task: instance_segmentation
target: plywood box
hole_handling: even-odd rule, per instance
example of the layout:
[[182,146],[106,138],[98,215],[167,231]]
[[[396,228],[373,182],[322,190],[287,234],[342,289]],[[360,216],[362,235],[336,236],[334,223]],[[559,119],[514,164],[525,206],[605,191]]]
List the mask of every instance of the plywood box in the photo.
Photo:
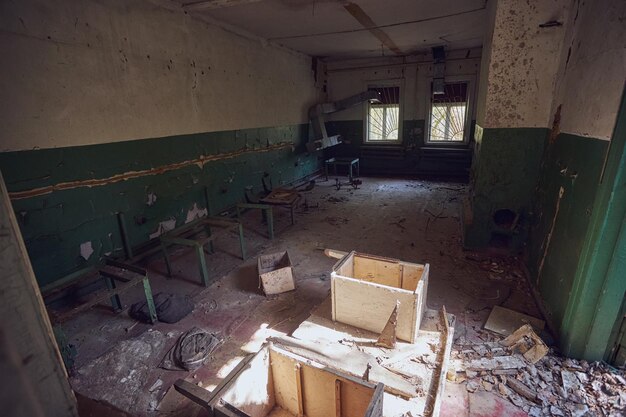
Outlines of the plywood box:
[[216,416],[235,417],[295,417],[299,416],[314,417],[382,417],[384,384],[375,385],[339,372],[286,350],[274,344],[268,344],[257,353],[245,359],[243,366],[239,366],[225,378],[226,383],[218,387],[211,393],[212,397],[207,403]]
[[415,343],[424,309],[426,305],[429,265],[410,263],[394,259],[359,253],[352,251],[335,264],[331,276],[332,320],[378,333],[382,331],[398,300],[400,304],[396,330],[397,339]]
[[290,258],[288,252],[284,251],[279,253],[263,255],[258,258],[258,264],[259,284],[266,295],[272,295],[287,292],[295,289],[293,270]]

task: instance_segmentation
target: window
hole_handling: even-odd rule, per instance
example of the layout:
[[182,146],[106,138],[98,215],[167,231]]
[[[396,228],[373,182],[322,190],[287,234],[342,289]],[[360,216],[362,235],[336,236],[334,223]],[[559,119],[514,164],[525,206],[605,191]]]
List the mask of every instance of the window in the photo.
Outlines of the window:
[[449,83],[445,84],[443,94],[432,94],[430,121],[430,130],[429,141],[439,143],[462,142],[465,140],[468,101],[467,100],[467,83],[463,82],[457,83]]
[[400,110],[399,87],[395,86],[391,87],[383,87],[369,88],[380,93],[380,103],[370,103],[368,108],[367,121],[367,142],[398,141],[400,138],[399,134],[400,126]]

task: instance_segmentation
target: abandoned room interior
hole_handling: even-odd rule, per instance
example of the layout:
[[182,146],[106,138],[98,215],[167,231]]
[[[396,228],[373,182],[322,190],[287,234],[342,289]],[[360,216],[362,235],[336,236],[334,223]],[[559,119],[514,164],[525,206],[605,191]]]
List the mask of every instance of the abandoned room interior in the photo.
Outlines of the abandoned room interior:
[[0,9],[1,74],[0,79],[0,366],[0,415],[12,417],[190,416],[261,417],[575,417],[626,416],[626,0],[1,0]]

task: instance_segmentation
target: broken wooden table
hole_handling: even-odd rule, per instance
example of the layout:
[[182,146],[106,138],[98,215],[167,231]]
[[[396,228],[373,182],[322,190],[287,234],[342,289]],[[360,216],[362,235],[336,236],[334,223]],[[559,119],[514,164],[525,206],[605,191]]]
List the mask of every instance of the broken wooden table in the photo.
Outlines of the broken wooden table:
[[294,225],[295,223],[295,209],[301,197],[297,190],[291,189],[278,188],[273,190],[267,196],[260,199],[260,203],[265,204],[272,206],[287,208],[290,210],[291,220],[291,224]]
[[[176,245],[190,247],[194,248],[198,257],[200,276],[205,287],[209,287],[209,278],[204,250],[206,244],[211,254],[213,251],[213,242],[217,237],[236,229],[238,232],[242,259],[246,260],[246,252],[242,224],[236,220],[223,218],[203,217],[169,231],[160,236],[161,247],[165,258],[168,276],[172,276],[171,264],[167,250],[169,246]],[[211,229],[216,227],[221,229],[219,233],[213,233]]]
[[65,312],[58,314],[49,309],[52,321],[59,324],[109,298],[114,312],[122,309],[120,295],[136,285],[143,284],[144,293],[150,314],[150,319],[153,324],[157,321],[157,317],[147,272],[145,269],[110,259],[105,259],[103,264],[88,267],[75,272],[41,288],[42,297],[50,298],[78,284],[95,275],[104,280],[107,286],[107,290],[96,292],[87,297],[87,301]]

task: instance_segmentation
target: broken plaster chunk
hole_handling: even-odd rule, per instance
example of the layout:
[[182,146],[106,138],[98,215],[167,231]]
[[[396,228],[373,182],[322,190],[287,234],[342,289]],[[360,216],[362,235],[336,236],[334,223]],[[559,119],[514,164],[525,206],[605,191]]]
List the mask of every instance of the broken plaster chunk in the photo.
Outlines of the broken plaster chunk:
[[551,406],[550,407],[550,412],[552,415],[553,416],[565,416],[565,415],[562,409],[553,405]]
[[473,393],[477,391],[479,387],[479,383],[473,380],[471,381],[469,381],[466,385],[466,390],[471,393]]
[[152,392],[158,389],[163,385],[163,382],[159,377],[149,389],[149,392]]

